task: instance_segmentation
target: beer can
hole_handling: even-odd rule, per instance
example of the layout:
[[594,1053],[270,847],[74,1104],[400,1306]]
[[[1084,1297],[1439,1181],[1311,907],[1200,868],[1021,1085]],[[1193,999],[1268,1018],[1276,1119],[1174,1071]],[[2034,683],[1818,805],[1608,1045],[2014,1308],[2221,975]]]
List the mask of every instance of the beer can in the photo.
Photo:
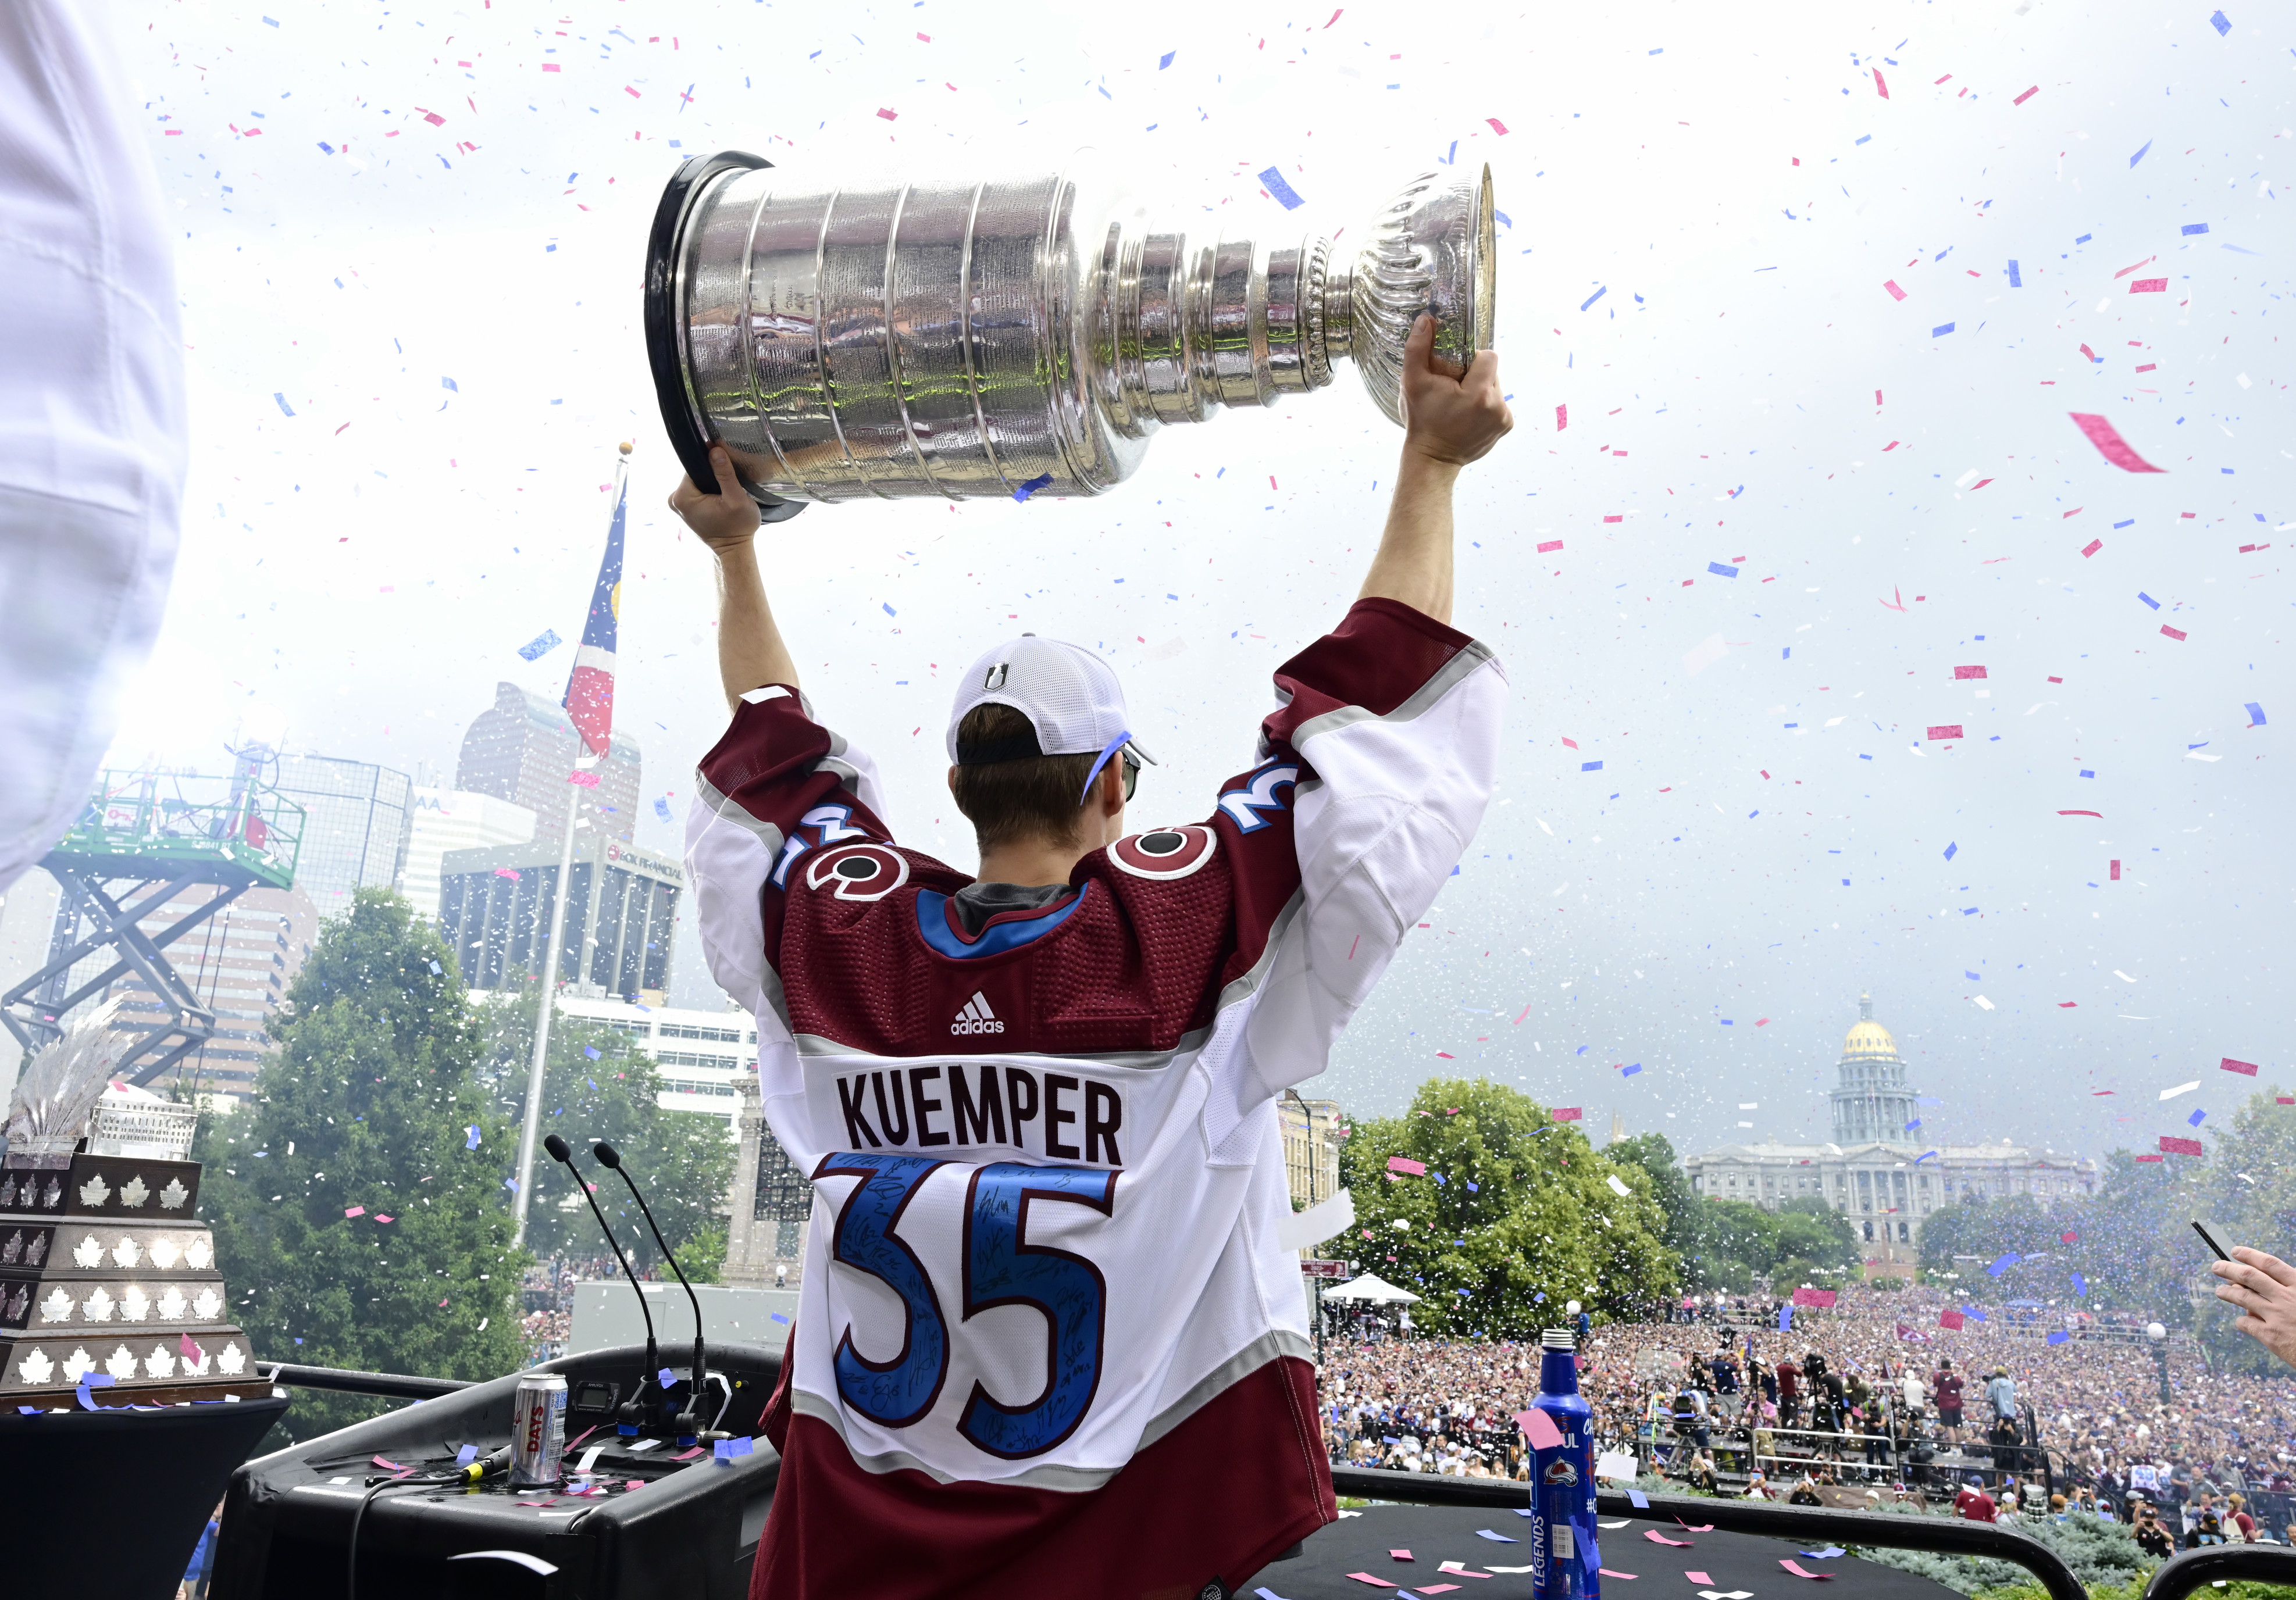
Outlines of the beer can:
[[565,1377],[553,1374],[526,1374],[520,1378],[513,1395],[511,1438],[512,1453],[511,1481],[513,1486],[553,1485],[562,1481],[569,1389]]

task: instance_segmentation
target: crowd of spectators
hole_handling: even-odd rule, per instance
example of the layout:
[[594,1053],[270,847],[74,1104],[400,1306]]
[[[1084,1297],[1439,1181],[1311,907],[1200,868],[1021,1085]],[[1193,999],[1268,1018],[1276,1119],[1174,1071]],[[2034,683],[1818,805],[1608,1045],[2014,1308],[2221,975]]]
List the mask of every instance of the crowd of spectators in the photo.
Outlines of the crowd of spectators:
[[[2210,1370],[2189,1338],[2152,1342],[2140,1328],[2042,1307],[1974,1307],[1931,1288],[1845,1288],[1833,1308],[1794,1308],[1787,1332],[1777,1303],[1740,1297],[1685,1306],[1669,1322],[1603,1325],[1580,1340],[1580,1389],[1593,1408],[1600,1448],[1635,1455],[1640,1466],[1712,1491],[1841,1503],[1837,1490],[1926,1492],[1932,1499],[1986,1500],[1994,1516],[2049,1514],[2085,1507],[2122,1521],[2144,1514],[2140,1539],[2267,1538],[2288,1542],[2296,1457],[2296,1375],[2251,1376]],[[1515,1416],[1538,1390],[1537,1344],[1423,1340],[1360,1327],[1356,1336],[1327,1346],[1321,1383],[1327,1437],[1333,1459],[1412,1470],[1517,1477],[1528,1474]]]

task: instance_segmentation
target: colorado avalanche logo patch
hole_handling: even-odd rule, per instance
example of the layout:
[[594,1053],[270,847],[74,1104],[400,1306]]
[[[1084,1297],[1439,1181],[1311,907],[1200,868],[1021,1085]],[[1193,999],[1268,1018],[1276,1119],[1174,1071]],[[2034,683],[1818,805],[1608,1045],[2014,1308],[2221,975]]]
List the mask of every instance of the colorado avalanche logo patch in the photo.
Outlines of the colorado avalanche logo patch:
[[1108,848],[1110,861],[1131,876],[1154,880],[1169,880],[1185,878],[1197,871],[1214,856],[1218,838],[1211,829],[1198,825],[1159,829],[1128,837]]
[[837,899],[854,902],[873,902],[882,899],[906,882],[909,870],[906,858],[890,846],[872,843],[822,853],[807,867],[806,882],[810,889],[830,888]]

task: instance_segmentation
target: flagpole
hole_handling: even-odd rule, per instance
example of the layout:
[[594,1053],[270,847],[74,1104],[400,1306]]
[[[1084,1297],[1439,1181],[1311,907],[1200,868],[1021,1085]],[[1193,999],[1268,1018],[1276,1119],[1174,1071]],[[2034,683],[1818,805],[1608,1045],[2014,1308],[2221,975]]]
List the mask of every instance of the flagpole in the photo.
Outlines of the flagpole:
[[[570,895],[570,878],[576,829],[584,787],[570,775],[558,875],[554,887],[546,957],[543,973],[522,1116],[513,1206],[515,1223],[513,1246],[522,1245],[526,1234],[554,1000],[563,953],[566,907]],[[618,458],[611,503],[619,513],[626,489],[631,445],[624,443]],[[586,751],[576,758],[577,770],[592,766],[598,758]]]

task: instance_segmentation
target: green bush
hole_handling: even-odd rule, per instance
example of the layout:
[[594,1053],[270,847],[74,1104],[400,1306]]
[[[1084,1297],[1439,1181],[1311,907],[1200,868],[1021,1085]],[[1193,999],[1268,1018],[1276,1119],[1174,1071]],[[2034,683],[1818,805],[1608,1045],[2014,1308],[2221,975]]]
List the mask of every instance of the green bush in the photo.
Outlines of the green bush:
[[[2056,1554],[2094,1595],[2106,1589],[2140,1587],[2152,1566],[2124,1523],[2104,1522],[2086,1513],[2069,1514],[2062,1523],[2048,1516],[2023,1517],[2006,1526]],[[1862,1546],[1855,1552],[1867,1561],[1921,1575],[1964,1595],[1975,1596],[1998,1590],[2035,1588],[2032,1574],[2007,1561]],[[1926,1514],[1899,1505],[1890,1509],[1898,1514]]]

